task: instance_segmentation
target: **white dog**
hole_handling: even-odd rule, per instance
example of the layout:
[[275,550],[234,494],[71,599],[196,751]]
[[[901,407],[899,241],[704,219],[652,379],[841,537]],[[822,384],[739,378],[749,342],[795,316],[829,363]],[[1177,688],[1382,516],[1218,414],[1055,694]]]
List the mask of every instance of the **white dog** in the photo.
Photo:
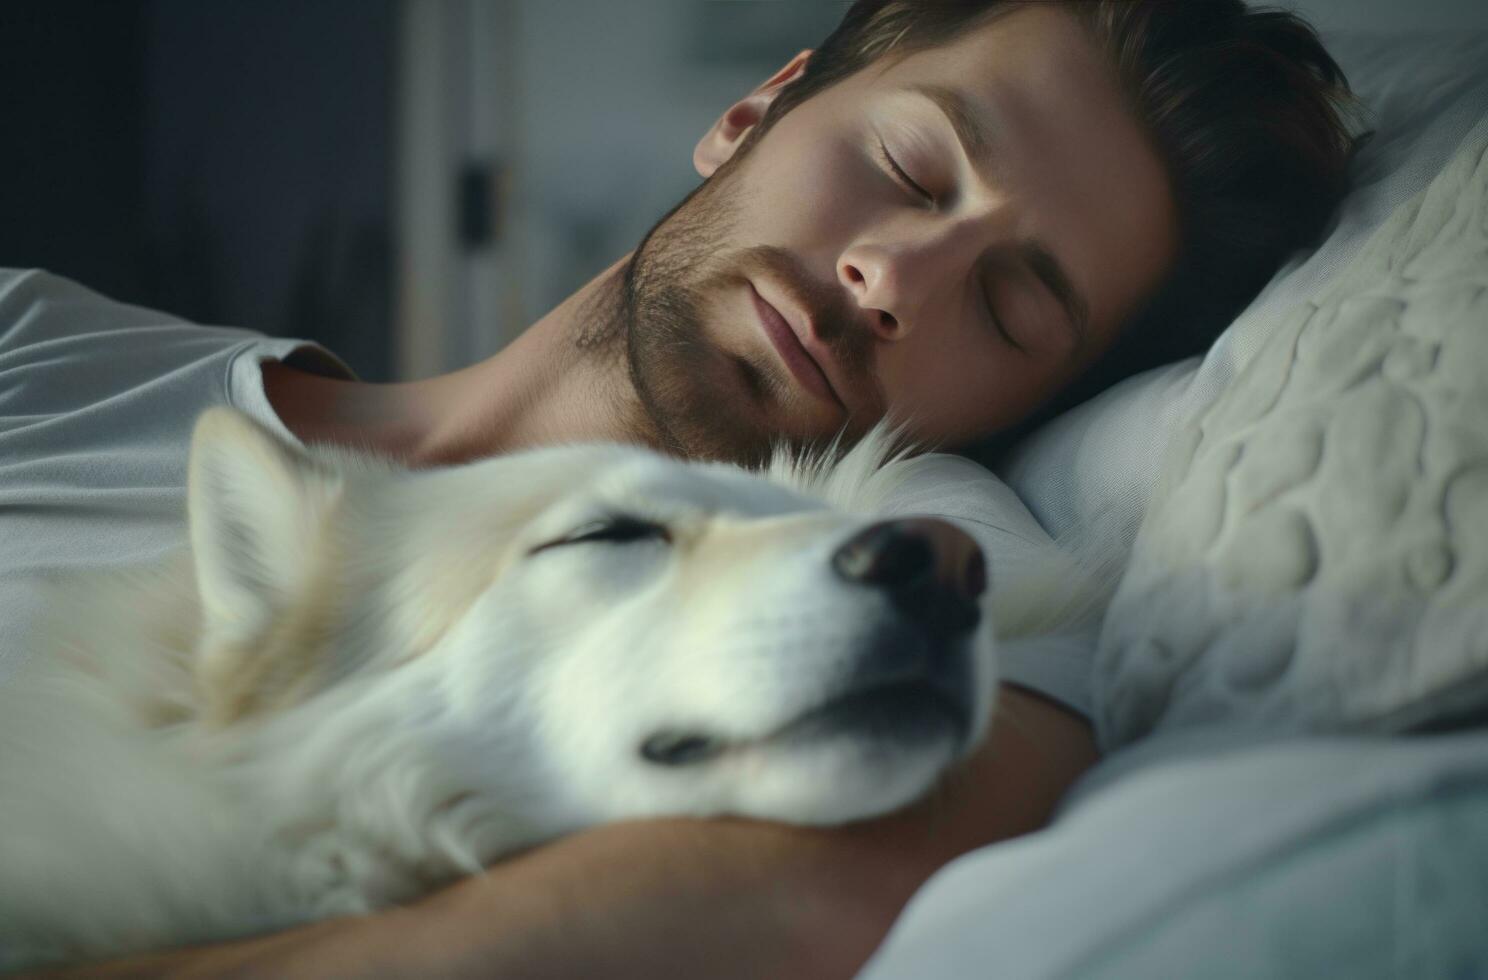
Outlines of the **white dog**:
[[979,615],[983,557],[971,539],[945,522],[860,517],[897,479],[882,430],[836,463],[777,460],[768,474],[674,460],[634,448],[600,445],[543,449],[446,469],[414,472],[346,451],[297,452],[241,416],[218,408],[198,422],[189,465],[190,552],[174,567],[61,588],[36,639],[29,672],[0,689],[0,966],[11,968],[238,936],[404,901],[515,849],[601,822],[652,815],[733,815],[826,825],[886,813],[919,797],[987,731],[995,682],[990,617]]

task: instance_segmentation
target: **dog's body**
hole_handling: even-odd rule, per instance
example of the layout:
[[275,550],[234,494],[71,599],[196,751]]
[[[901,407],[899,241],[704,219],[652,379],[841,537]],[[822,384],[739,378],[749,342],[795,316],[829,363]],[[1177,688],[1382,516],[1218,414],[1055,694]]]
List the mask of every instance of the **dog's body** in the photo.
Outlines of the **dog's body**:
[[[36,636],[30,671],[0,690],[0,968],[23,966],[238,936],[404,901],[512,850],[601,822],[642,816],[731,814],[825,825],[881,814],[919,797],[986,732],[995,682],[990,619],[974,616],[976,585],[915,595],[916,609],[867,579],[897,572],[875,552],[861,562],[867,512],[896,479],[879,433],[835,464],[776,464],[766,476],[614,446],[555,447],[444,470],[412,472],[346,451],[306,454],[282,446],[241,416],[215,409],[198,424],[188,486],[192,552],[170,567],[63,587]],[[970,599],[972,617],[944,625]]]

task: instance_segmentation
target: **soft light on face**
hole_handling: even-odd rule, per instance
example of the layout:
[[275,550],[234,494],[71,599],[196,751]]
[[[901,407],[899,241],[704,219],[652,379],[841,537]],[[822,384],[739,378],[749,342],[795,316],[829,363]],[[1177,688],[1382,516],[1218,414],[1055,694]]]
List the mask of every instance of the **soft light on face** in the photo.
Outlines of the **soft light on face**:
[[1112,343],[1120,326],[1159,285],[1176,253],[1176,216],[1164,169],[1127,108],[1105,56],[1069,15],[1051,5],[1018,10],[970,31],[953,43],[873,67],[820,93],[788,113],[743,156],[735,158],[654,230],[637,254],[630,283],[632,376],[650,412],[688,453],[756,459],[772,438],[819,439],[845,427],[859,435],[887,412],[912,419],[915,434],[932,443],[958,445],[1016,423],[1075,377]]

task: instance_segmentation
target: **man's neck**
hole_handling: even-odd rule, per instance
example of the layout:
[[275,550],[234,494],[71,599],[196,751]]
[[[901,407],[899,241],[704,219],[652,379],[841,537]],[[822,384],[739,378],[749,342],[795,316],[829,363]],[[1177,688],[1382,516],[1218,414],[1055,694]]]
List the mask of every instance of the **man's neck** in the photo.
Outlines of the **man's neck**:
[[637,401],[628,375],[617,291],[626,256],[580,289],[496,355],[461,370],[425,380],[395,384],[376,384],[330,379],[276,363],[264,365],[265,391],[274,409],[290,431],[306,443],[333,443],[372,449],[412,466],[445,465],[536,446],[581,441],[658,442]]

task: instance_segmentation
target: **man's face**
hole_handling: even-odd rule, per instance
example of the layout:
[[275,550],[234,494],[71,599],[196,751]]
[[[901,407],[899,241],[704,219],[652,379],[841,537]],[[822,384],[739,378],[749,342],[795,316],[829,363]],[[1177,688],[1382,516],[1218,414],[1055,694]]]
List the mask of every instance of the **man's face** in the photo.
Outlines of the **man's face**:
[[1054,4],[1016,11],[963,34],[953,43],[863,70],[792,109],[754,143],[731,137],[717,172],[653,230],[637,251],[627,275],[630,371],[645,408],[678,447],[693,455],[757,460],[772,440],[817,441],[845,428],[856,436],[890,412],[924,441],[952,448],[1018,422],[1080,373],[1112,343],[1121,325],[1160,284],[1176,256],[1176,212],[1163,166],[1123,101],[1112,68],[1076,22]]

